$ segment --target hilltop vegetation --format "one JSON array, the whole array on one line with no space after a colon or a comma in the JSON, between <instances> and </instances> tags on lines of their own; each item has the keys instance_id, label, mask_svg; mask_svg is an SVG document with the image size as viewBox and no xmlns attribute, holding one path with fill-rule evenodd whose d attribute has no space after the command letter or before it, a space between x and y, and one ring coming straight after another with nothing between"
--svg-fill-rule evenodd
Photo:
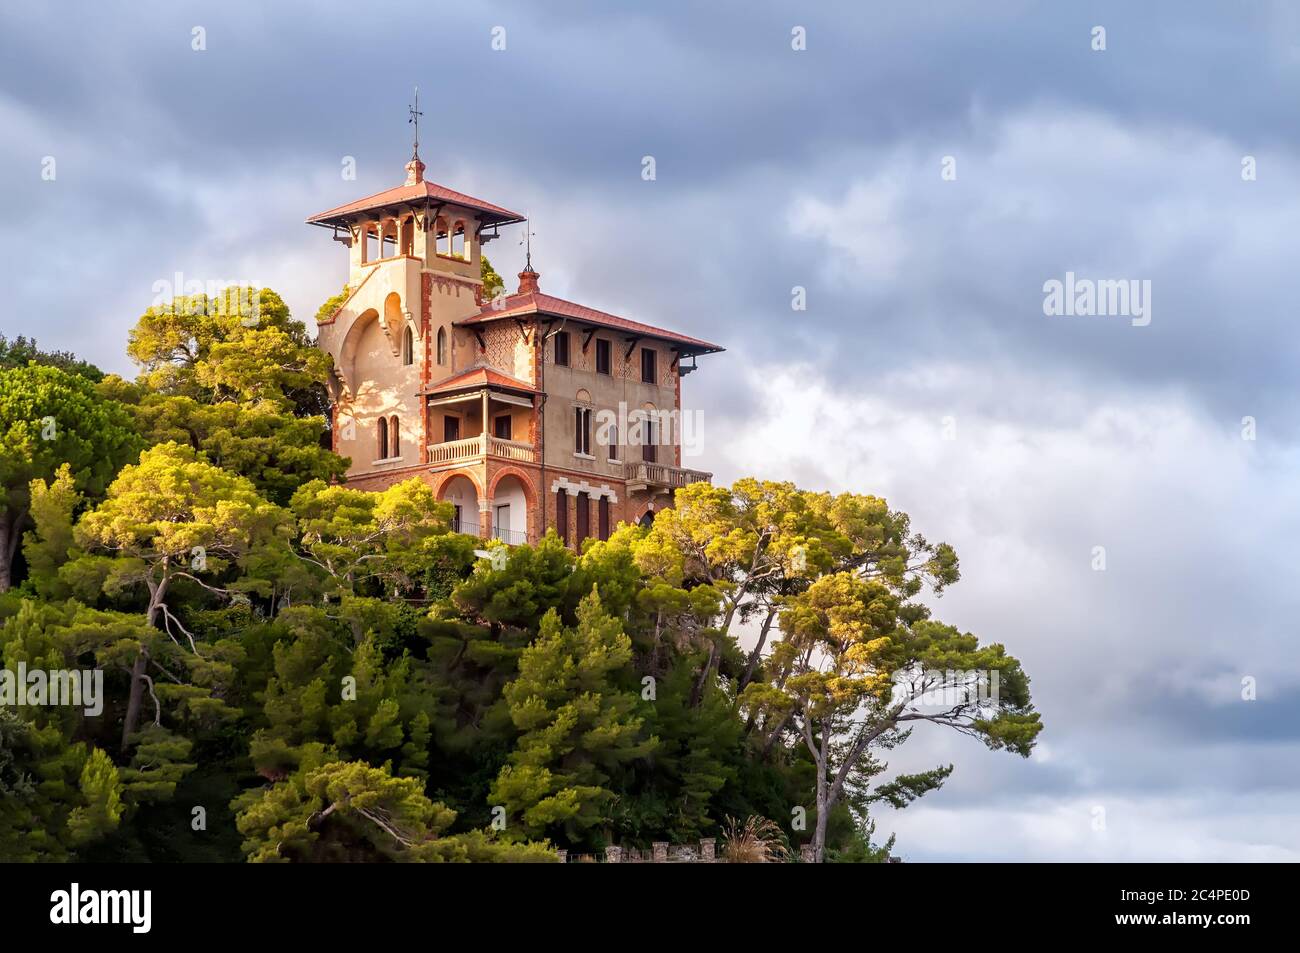
<instances>
[{"instance_id":1,"label":"hilltop vegetation","mask_svg":"<svg viewBox=\"0 0 1300 953\"><path fill-rule=\"evenodd\" d=\"M759 837L812 845L819 860L881 861L893 842L873 843L872 805L900 808L943 783L951 767L888 779L885 757L922 720L972 734L990 747L1027 755L1040 728L1021 665L1001 648L934 620L920 596L958 581L957 554L912 531L907 517L871 495L817 493L759 479L684 488L649 528L627 526L573 554L553 534L493 561L475 555L483 541L450 532L451 511L418 479L368 494L339 483L349 464L327 448L326 358L272 290L252 299L198 296L147 309L131 333L127 352L142 370L132 382L22 340L0 343L0 649L6 670L103 669L104 700L97 716L71 706L0 706L0 859L31 861L554 861L556 847L576 852L720 836L739 860ZM929 708L919 698L974 672L997 674L997 696ZM759 643L745 652L737 635L746 626Z\"/></svg>"}]
</instances>

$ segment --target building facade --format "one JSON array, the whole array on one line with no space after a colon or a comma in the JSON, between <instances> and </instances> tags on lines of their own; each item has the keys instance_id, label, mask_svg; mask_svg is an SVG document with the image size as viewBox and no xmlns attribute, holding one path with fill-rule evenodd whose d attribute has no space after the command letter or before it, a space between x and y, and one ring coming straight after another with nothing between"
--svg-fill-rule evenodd
<instances>
[{"instance_id":1,"label":"building facade","mask_svg":"<svg viewBox=\"0 0 1300 953\"><path fill-rule=\"evenodd\" d=\"M553 527L571 547L588 537L605 538L619 522L643 521L671 501L675 489L711 475L682 467L682 435L690 423L681 413L681 381L700 355L723 350L708 342L606 313L544 294L529 259L515 292L486 297L481 276L482 246L506 227L526 221L518 213L427 181L416 150L403 185L314 216L307 222L326 228L349 250L348 280L342 305L319 321L318 345L332 356L333 448L351 460L347 483L362 489L380 489L418 475L455 508L457 530L512 543L534 542Z\"/></svg>"}]
</instances>

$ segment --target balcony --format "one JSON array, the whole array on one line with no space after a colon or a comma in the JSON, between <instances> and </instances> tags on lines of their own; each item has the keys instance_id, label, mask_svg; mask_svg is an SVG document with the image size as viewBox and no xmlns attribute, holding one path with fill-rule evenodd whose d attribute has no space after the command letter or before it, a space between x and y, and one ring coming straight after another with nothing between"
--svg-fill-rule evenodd
<instances>
[{"instance_id":1,"label":"balcony","mask_svg":"<svg viewBox=\"0 0 1300 953\"><path fill-rule=\"evenodd\" d=\"M471 437L427 446L427 463L432 464L454 464L490 456L517 462L536 463L536 450L531 444L508 440L489 435L478 435Z\"/></svg>"},{"instance_id":2,"label":"balcony","mask_svg":"<svg viewBox=\"0 0 1300 953\"><path fill-rule=\"evenodd\" d=\"M530 542L530 536L526 531L507 529L494 526L491 533L492 538L499 540L509 545L523 545Z\"/></svg>"},{"instance_id":3,"label":"balcony","mask_svg":"<svg viewBox=\"0 0 1300 953\"><path fill-rule=\"evenodd\" d=\"M451 532L475 536L480 536L480 527L478 522L458 517L454 517L451 522Z\"/></svg>"},{"instance_id":4,"label":"balcony","mask_svg":"<svg viewBox=\"0 0 1300 953\"><path fill-rule=\"evenodd\" d=\"M675 490L695 482L710 482L712 473L682 468L664 464L640 461L625 463L625 478L628 483L628 490L634 492L648 490Z\"/></svg>"}]
</instances>

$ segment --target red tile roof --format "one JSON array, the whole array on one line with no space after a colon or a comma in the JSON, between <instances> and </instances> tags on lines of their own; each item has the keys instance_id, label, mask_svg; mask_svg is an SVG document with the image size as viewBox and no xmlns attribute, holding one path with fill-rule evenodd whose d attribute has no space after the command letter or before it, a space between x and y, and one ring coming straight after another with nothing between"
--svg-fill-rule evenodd
<instances>
[{"instance_id":1,"label":"red tile roof","mask_svg":"<svg viewBox=\"0 0 1300 953\"><path fill-rule=\"evenodd\" d=\"M423 181L414 184L399 186L313 216L306 222L326 224L349 215L389 205L423 202L428 199L435 203L449 203L463 206L485 214L489 224L502 224L525 221L524 216L504 208L446 188L433 182Z\"/></svg>"},{"instance_id":2,"label":"red tile roof","mask_svg":"<svg viewBox=\"0 0 1300 953\"><path fill-rule=\"evenodd\" d=\"M486 366L479 365L468 369L432 385L424 393L428 395L440 393L447 393L477 387L492 386L532 393L539 393L534 387L526 382Z\"/></svg>"},{"instance_id":3,"label":"red tile roof","mask_svg":"<svg viewBox=\"0 0 1300 953\"><path fill-rule=\"evenodd\" d=\"M489 304L483 306L478 314L455 322L458 326L470 326L499 319L535 313L580 321L601 327L615 329L638 335L658 338L681 345L684 351L700 353L718 352L724 350L721 346L699 339L606 313L538 292L510 295L500 302L503 306L498 309Z\"/></svg>"}]
</instances>

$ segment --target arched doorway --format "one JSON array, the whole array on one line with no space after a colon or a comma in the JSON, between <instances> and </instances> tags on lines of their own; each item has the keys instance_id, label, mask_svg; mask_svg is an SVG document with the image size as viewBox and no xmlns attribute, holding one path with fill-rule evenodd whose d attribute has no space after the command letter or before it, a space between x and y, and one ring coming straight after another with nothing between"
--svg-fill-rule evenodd
<instances>
[{"instance_id":1,"label":"arched doorway","mask_svg":"<svg viewBox=\"0 0 1300 953\"><path fill-rule=\"evenodd\" d=\"M493 536L511 545L518 545L528 542L528 512L527 497L522 481L514 474L506 474L496 484L492 497Z\"/></svg>"},{"instance_id":2,"label":"arched doorway","mask_svg":"<svg viewBox=\"0 0 1300 953\"><path fill-rule=\"evenodd\" d=\"M479 508L477 488L469 478L459 474L450 478L442 487L439 498L452 504L454 508L452 527L452 531L474 535L479 535Z\"/></svg>"}]
</instances>

